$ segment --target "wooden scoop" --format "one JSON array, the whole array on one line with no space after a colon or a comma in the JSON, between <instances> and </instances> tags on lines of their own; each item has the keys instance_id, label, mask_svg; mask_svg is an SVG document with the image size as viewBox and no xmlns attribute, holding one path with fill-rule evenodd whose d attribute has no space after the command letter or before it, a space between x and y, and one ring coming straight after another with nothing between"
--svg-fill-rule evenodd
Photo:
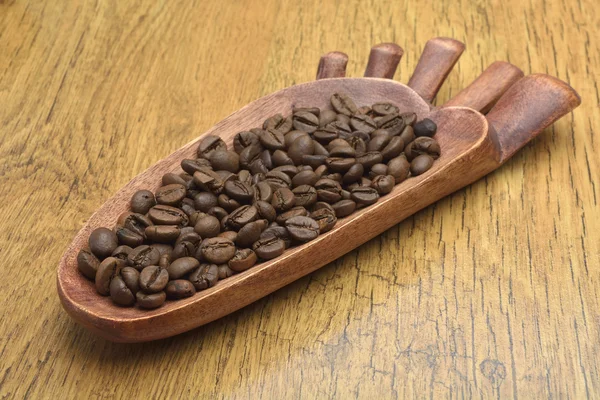
<instances>
[{"instance_id":1,"label":"wooden scoop","mask_svg":"<svg viewBox=\"0 0 600 400\"><path fill-rule=\"evenodd\" d=\"M347 55L337 52L325 54L320 61L316 81L290 87L256 100L223 120L205 133L133 179L92 216L74 239L60 261L57 277L58 292L64 308L77 321L94 332L110 340L120 342L142 342L172 336L210 322L245 306L336 259L435 201L473 182L499 167L510 157L545 128L580 104L580 98L569 85L548 75L536 74L521 79L522 71L505 62L495 62L474 82L441 108L432 108L430 104L444 80L464 49L462 43L446 38L436 38L428 42L408 86L391 80L403 52L397 45L387 43L373 47L364 78L336 79L345 75ZM382 101L394 102L402 112L415 111L419 120L428 117L435 121L438 127L436 138L442 149L441 156L425 174L404 181L376 203L340 220L333 230L304 245L288 249L283 255L219 282L213 287L184 300L168 301L159 309L148 311L136 307L122 308L114 305L109 298L97 295L93 283L85 279L77 269L76 258L80 249L86 247L89 234L98 227L112 227L120 214L128 209L131 196L139 189L155 190L160 186L162 175L168 172L181 172L180 161L185 158L194 158L198 142L206 134L217 134L231 146L234 134L261 125L264 119L276 113L289 115L294 107L315 106L322 108L330 108L330 96L336 92L346 93L360 106ZM487 116L480 114L492 108Z\"/></svg>"}]
</instances>

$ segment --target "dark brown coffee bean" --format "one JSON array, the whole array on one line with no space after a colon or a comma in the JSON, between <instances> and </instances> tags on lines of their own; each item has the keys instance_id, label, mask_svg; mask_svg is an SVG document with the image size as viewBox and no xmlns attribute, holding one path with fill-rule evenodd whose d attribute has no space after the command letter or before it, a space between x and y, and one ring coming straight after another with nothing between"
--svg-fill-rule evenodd
<instances>
[{"instance_id":1,"label":"dark brown coffee bean","mask_svg":"<svg viewBox=\"0 0 600 400\"><path fill-rule=\"evenodd\" d=\"M140 273L139 279L139 283L140 289L146 293L156 293L162 291L166 286L169 280L169 274L167 270L156 265L152 265L144 268Z\"/></svg>"},{"instance_id":2,"label":"dark brown coffee bean","mask_svg":"<svg viewBox=\"0 0 600 400\"><path fill-rule=\"evenodd\" d=\"M194 227L190 226L191 227L186 227L182 229L180 234L175 243L176 244L183 242L190 242L195 245L199 244L202 238L199 234L195 232Z\"/></svg>"},{"instance_id":3,"label":"dark brown coffee bean","mask_svg":"<svg viewBox=\"0 0 600 400\"><path fill-rule=\"evenodd\" d=\"M120 244L125 245L131 247L136 247L142 244L144 240L144 236L138 234L128 229L121 226L115 226L115 233L117 237ZM144 233L145 236L145 230Z\"/></svg>"},{"instance_id":4,"label":"dark brown coffee bean","mask_svg":"<svg viewBox=\"0 0 600 400\"><path fill-rule=\"evenodd\" d=\"M200 142L197 151L197 156L200 158L210 159L211 154L218 150L227 150L227 147L225 143L220 137L213 135L206 135Z\"/></svg>"},{"instance_id":5,"label":"dark brown coffee bean","mask_svg":"<svg viewBox=\"0 0 600 400\"><path fill-rule=\"evenodd\" d=\"M304 170L297 173L292 179L292 187L296 187L304 185L308 185L310 186L314 185L319 178L314 171L310 170Z\"/></svg>"},{"instance_id":6,"label":"dark brown coffee bean","mask_svg":"<svg viewBox=\"0 0 600 400\"><path fill-rule=\"evenodd\" d=\"M224 192L230 197L236 200L243 202L249 202L254 196L254 189L249 185L240 181L236 180L230 180L225 183L224 188Z\"/></svg>"},{"instance_id":7,"label":"dark brown coffee bean","mask_svg":"<svg viewBox=\"0 0 600 400\"><path fill-rule=\"evenodd\" d=\"M128 289L135 295L139 290L139 277L140 273L135 268L131 267L123 267L120 271L120 276L123 280Z\"/></svg>"},{"instance_id":8,"label":"dark brown coffee bean","mask_svg":"<svg viewBox=\"0 0 600 400\"><path fill-rule=\"evenodd\" d=\"M317 191L318 199L325 202L331 203L335 203L341 199L341 187L339 183L335 180L323 178L316 182L315 187Z\"/></svg>"},{"instance_id":9,"label":"dark brown coffee bean","mask_svg":"<svg viewBox=\"0 0 600 400\"><path fill-rule=\"evenodd\" d=\"M265 201L270 202L272 198L273 194L273 190L268 182L263 181L253 186L254 196L254 201Z\"/></svg>"},{"instance_id":10,"label":"dark brown coffee bean","mask_svg":"<svg viewBox=\"0 0 600 400\"><path fill-rule=\"evenodd\" d=\"M387 165L385 164L379 163L372 166L371 169L368 174L369 178L373 179L376 177L380 175L386 175L387 173Z\"/></svg>"},{"instance_id":11,"label":"dark brown coffee bean","mask_svg":"<svg viewBox=\"0 0 600 400\"><path fill-rule=\"evenodd\" d=\"M193 174L193 179L194 183L200 188L206 191L210 191L216 194L220 194L223 188L224 182L220 175L214 171L208 168L203 168Z\"/></svg>"},{"instance_id":12,"label":"dark brown coffee bean","mask_svg":"<svg viewBox=\"0 0 600 400\"><path fill-rule=\"evenodd\" d=\"M302 156L307 155L312 155L314 152L314 143L311 137L307 135L300 135L289 147L287 154L291 158L295 165L300 165L302 162Z\"/></svg>"},{"instance_id":13,"label":"dark brown coffee bean","mask_svg":"<svg viewBox=\"0 0 600 400\"><path fill-rule=\"evenodd\" d=\"M380 102L382 103L377 103L373 104L371 110L372 108L373 113L380 116L384 116L390 114L397 114L399 111L398 107L395 106L389 103Z\"/></svg>"},{"instance_id":14,"label":"dark brown coffee bean","mask_svg":"<svg viewBox=\"0 0 600 400\"><path fill-rule=\"evenodd\" d=\"M217 206L218 207L213 207L208 210L207 214L216 217L219 221L223 219L225 217L229 215L227 211L221 207ZM197 218L196 223L201 218ZM195 222L193 225L195 226ZM190 223L191 225L191 220Z\"/></svg>"},{"instance_id":15,"label":"dark brown coffee bean","mask_svg":"<svg viewBox=\"0 0 600 400\"><path fill-rule=\"evenodd\" d=\"M180 233L180 227L173 225L155 225L146 228L145 233L146 237L154 242L165 243L171 243L176 240Z\"/></svg>"},{"instance_id":16,"label":"dark brown coffee bean","mask_svg":"<svg viewBox=\"0 0 600 400\"><path fill-rule=\"evenodd\" d=\"M184 185L178 184L172 184L160 187L156 192L155 197L158 204L174 206L180 204L180 203L186 195L186 189Z\"/></svg>"},{"instance_id":17,"label":"dark brown coffee bean","mask_svg":"<svg viewBox=\"0 0 600 400\"><path fill-rule=\"evenodd\" d=\"M310 217L302 216L296 216L286 220L285 225L292 239L298 241L303 242L307 242L314 239L318 236L319 232L319 226L317 222Z\"/></svg>"},{"instance_id":18,"label":"dark brown coffee bean","mask_svg":"<svg viewBox=\"0 0 600 400\"><path fill-rule=\"evenodd\" d=\"M319 116L319 126L322 127L336 120L337 114L335 111L331 110L322 110Z\"/></svg>"},{"instance_id":19,"label":"dark brown coffee bean","mask_svg":"<svg viewBox=\"0 0 600 400\"><path fill-rule=\"evenodd\" d=\"M409 161L411 161L415 158L420 155L428 155L435 160L440 157L441 151L439 144L433 139L428 137L422 136L424 137L418 137L406 146L404 153L405 153Z\"/></svg>"},{"instance_id":20,"label":"dark brown coffee bean","mask_svg":"<svg viewBox=\"0 0 600 400\"><path fill-rule=\"evenodd\" d=\"M125 212L118 217L117 224L118 226L122 226L127 229L145 238L145 229L149 226L154 225L151 219L144 215L136 213Z\"/></svg>"},{"instance_id":21,"label":"dark brown coffee bean","mask_svg":"<svg viewBox=\"0 0 600 400\"><path fill-rule=\"evenodd\" d=\"M172 254L173 250L173 246L166 244L156 243L149 246L157 250L159 254L159 259L161 258L160 257L166 254L170 256Z\"/></svg>"},{"instance_id":22,"label":"dark brown coffee bean","mask_svg":"<svg viewBox=\"0 0 600 400\"><path fill-rule=\"evenodd\" d=\"M235 242L237 238L238 232L232 231L224 231L219 234L218 237L221 237L230 240L230 241Z\"/></svg>"},{"instance_id":23,"label":"dark brown coffee bean","mask_svg":"<svg viewBox=\"0 0 600 400\"><path fill-rule=\"evenodd\" d=\"M247 224L242 227L237 234L235 242L239 247L251 247L253 243L259 239L262 232L267 225L258 221L254 221ZM261 221L265 220L260 220Z\"/></svg>"},{"instance_id":24,"label":"dark brown coffee bean","mask_svg":"<svg viewBox=\"0 0 600 400\"><path fill-rule=\"evenodd\" d=\"M364 167L360 164L358 163L353 164L344 175L342 179L342 183L346 184L350 184L355 182L359 180L363 175L364 171Z\"/></svg>"},{"instance_id":25,"label":"dark brown coffee bean","mask_svg":"<svg viewBox=\"0 0 600 400\"><path fill-rule=\"evenodd\" d=\"M95 279L96 275L100 262L91 252L85 249L81 249L78 254L77 259L77 263L79 271L87 278L93 280ZM114 258L119 258L118 256Z\"/></svg>"},{"instance_id":26,"label":"dark brown coffee bean","mask_svg":"<svg viewBox=\"0 0 600 400\"><path fill-rule=\"evenodd\" d=\"M201 169L201 168L210 167L211 165L209 160L202 158L196 159L185 159L181 162L181 166L184 171L189 174L192 175L197 171ZM182 183L180 182L168 182L171 183ZM163 178L163 184L165 184L164 177Z\"/></svg>"},{"instance_id":27,"label":"dark brown coffee bean","mask_svg":"<svg viewBox=\"0 0 600 400\"><path fill-rule=\"evenodd\" d=\"M292 190L295 197L295 205L299 206L308 207L312 206L313 204L317 202L317 192L315 188L309 185L300 185Z\"/></svg>"},{"instance_id":28,"label":"dark brown coffee bean","mask_svg":"<svg viewBox=\"0 0 600 400\"><path fill-rule=\"evenodd\" d=\"M356 157L357 156L364 154L367 150L367 145L364 139L361 138L356 136L352 136L347 139L348 144L355 150Z\"/></svg>"},{"instance_id":29,"label":"dark brown coffee bean","mask_svg":"<svg viewBox=\"0 0 600 400\"><path fill-rule=\"evenodd\" d=\"M235 253L236 248L233 242L227 239L220 237L204 239L200 247L203 258L211 263L220 264L225 263L231 259Z\"/></svg>"},{"instance_id":30,"label":"dark brown coffee bean","mask_svg":"<svg viewBox=\"0 0 600 400\"><path fill-rule=\"evenodd\" d=\"M347 200L351 199L351 195L350 191L344 189L341 193L342 197L342 200Z\"/></svg>"},{"instance_id":31,"label":"dark brown coffee bean","mask_svg":"<svg viewBox=\"0 0 600 400\"><path fill-rule=\"evenodd\" d=\"M332 207L334 210L337 218L342 218L347 216L351 214L355 211L356 207L356 203L352 200L344 199L332 204Z\"/></svg>"},{"instance_id":32,"label":"dark brown coffee bean","mask_svg":"<svg viewBox=\"0 0 600 400\"><path fill-rule=\"evenodd\" d=\"M285 211L291 209L295 204L295 198L294 194L290 189L286 187L287 188L279 188L273 193L273 197L271 203L275 210L279 212Z\"/></svg>"},{"instance_id":33,"label":"dark brown coffee bean","mask_svg":"<svg viewBox=\"0 0 600 400\"><path fill-rule=\"evenodd\" d=\"M339 130L336 125L332 125L335 123L332 123L324 127L322 127L315 131L313 136L318 143L327 144L339 137Z\"/></svg>"},{"instance_id":34,"label":"dark brown coffee bean","mask_svg":"<svg viewBox=\"0 0 600 400\"><path fill-rule=\"evenodd\" d=\"M100 263L96 272L95 279L95 286L98 293L104 296L108 296L110 293L110 283L112 279L116 276L120 274L120 271L125 265L123 261L113 257L108 257Z\"/></svg>"},{"instance_id":35,"label":"dark brown coffee bean","mask_svg":"<svg viewBox=\"0 0 600 400\"><path fill-rule=\"evenodd\" d=\"M334 110L341 114L348 116L355 114L357 110L357 107L352 99L347 95L343 93L336 93L331 96L330 102Z\"/></svg>"},{"instance_id":36,"label":"dark brown coffee bean","mask_svg":"<svg viewBox=\"0 0 600 400\"><path fill-rule=\"evenodd\" d=\"M159 262L160 255L159 251L155 247L151 247L147 245L142 245L133 249L129 254L127 261L128 264L138 270L141 270L147 266L151 265L155 265Z\"/></svg>"},{"instance_id":37,"label":"dark brown coffee bean","mask_svg":"<svg viewBox=\"0 0 600 400\"><path fill-rule=\"evenodd\" d=\"M110 256L112 253L119 245L117 236L114 232L107 228L96 228L91 234L88 241L89 247L92 253L101 260L105 258Z\"/></svg>"},{"instance_id":38,"label":"dark brown coffee bean","mask_svg":"<svg viewBox=\"0 0 600 400\"><path fill-rule=\"evenodd\" d=\"M162 181L162 185L165 186L173 184L178 184L185 187L187 183L186 182L180 175L173 173L167 173L165 174L164 174L161 181Z\"/></svg>"},{"instance_id":39,"label":"dark brown coffee bean","mask_svg":"<svg viewBox=\"0 0 600 400\"><path fill-rule=\"evenodd\" d=\"M280 130L272 129L263 130L259 135L259 139L261 144L266 148L272 150L285 149L285 141L283 133Z\"/></svg>"},{"instance_id":40,"label":"dark brown coffee bean","mask_svg":"<svg viewBox=\"0 0 600 400\"><path fill-rule=\"evenodd\" d=\"M361 205L369 205L374 204L378 200L379 196L378 192L374 188L368 187L357 187L351 191L351 198L357 203Z\"/></svg>"},{"instance_id":41,"label":"dark brown coffee bean","mask_svg":"<svg viewBox=\"0 0 600 400\"><path fill-rule=\"evenodd\" d=\"M234 271L230 269L228 265L227 264L223 264L218 266L218 279L224 279L229 277L233 275L234 273Z\"/></svg>"},{"instance_id":42,"label":"dark brown coffee bean","mask_svg":"<svg viewBox=\"0 0 600 400\"><path fill-rule=\"evenodd\" d=\"M182 241L175 244L172 253L171 258L174 260L181 258L186 257L194 256L197 250L198 245L188 241Z\"/></svg>"},{"instance_id":43,"label":"dark brown coffee bean","mask_svg":"<svg viewBox=\"0 0 600 400\"><path fill-rule=\"evenodd\" d=\"M320 155L329 156L329 152L326 147L322 145L322 144L315 140L313 140L314 144L314 155Z\"/></svg>"},{"instance_id":44,"label":"dark brown coffee bean","mask_svg":"<svg viewBox=\"0 0 600 400\"><path fill-rule=\"evenodd\" d=\"M400 155L404 147L404 143L403 139L399 136L393 136L389 142L381 151L382 156L384 161L387 161Z\"/></svg>"},{"instance_id":45,"label":"dark brown coffee bean","mask_svg":"<svg viewBox=\"0 0 600 400\"><path fill-rule=\"evenodd\" d=\"M291 178L287 174L280 171L271 171L266 174L265 181L270 185L273 190L280 188L289 188L291 185Z\"/></svg>"},{"instance_id":46,"label":"dark brown coffee bean","mask_svg":"<svg viewBox=\"0 0 600 400\"><path fill-rule=\"evenodd\" d=\"M276 150L275 152L274 150L272 157L272 161L275 166L290 165L294 165L294 163L287 153L281 150Z\"/></svg>"},{"instance_id":47,"label":"dark brown coffee bean","mask_svg":"<svg viewBox=\"0 0 600 400\"><path fill-rule=\"evenodd\" d=\"M321 155L305 155L303 156L302 157L302 164L308 165L312 167L314 169L318 168L319 166L325 164L325 159L326 161L327 156Z\"/></svg>"},{"instance_id":48,"label":"dark brown coffee bean","mask_svg":"<svg viewBox=\"0 0 600 400\"><path fill-rule=\"evenodd\" d=\"M335 211L331 208L319 208L311 213L310 216L312 219L316 221L319 227L319 233L325 233L332 229L335 225L337 221L337 216L336 218Z\"/></svg>"},{"instance_id":49,"label":"dark brown coffee bean","mask_svg":"<svg viewBox=\"0 0 600 400\"><path fill-rule=\"evenodd\" d=\"M407 112L402 114L401 115L401 116L406 126L412 126L415 124L417 117L417 115L413 112Z\"/></svg>"},{"instance_id":50,"label":"dark brown coffee bean","mask_svg":"<svg viewBox=\"0 0 600 400\"><path fill-rule=\"evenodd\" d=\"M319 125L319 118L311 112L301 111L294 114L292 118L293 125L294 129L304 131L309 133L313 133L317 129Z\"/></svg>"},{"instance_id":51,"label":"dark brown coffee bean","mask_svg":"<svg viewBox=\"0 0 600 400\"><path fill-rule=\"evenodd\" d=\"M393 159L388 162L386 174L393 176L395 180L395 184L399 184L408 178L410 165L406 158L404 156L400 156Z\"/></svg>"},{"instance_id":52,"label":"dark brown coffee bean","mask_svg":"<svg viewBox=\"0 0 600 400\"><path fill-rule=\"evenodd\" d=\"M296 166L292 165L283 165L285 166L280 166L273 169L272 172L282 172L286 174L290 179L294 177L298 172L298 168Z\"/></svg>"},{"instance_id":53,"label":"dark brown coffee bean","mask_svg":"<svg viewBox=\"0 0 600 400\"><path fill-rule=\"evenodd\" d=\"M413 141L415 138L414 132L412 126L407 126L403 129L402 133L398 136L403 140L405 146L409 143Z\"/></svg>"},{"instance_id":54,"label":"dark brown coffee bean","mask_svg":"<svg viewBox=\"0 0 600 400\"><path fill-rule=\"evenodd\" d=\"M139 290L136 294L137 305L141 308L148 309L154 309L159 307L163 305L166 299L166 294L164 291L158 292L160 293L147 294Z\"/></svg>"},{"instance_id":55,"label":"dark brown coffee bean","mask_svg":"<svg viewBox=\"0 0 600 400\"><path fill-rule=\"evenodd\" d=\"M133 292L128 288L121 276L116 276L110 281L109 290L110 296L112 301L116 304L122 306L130 306L134 305L135 301L135 296Z\"/></svg>"},{"instance_id":56,"label":"dark brown coffee bean","mask_svg":"<svg viewBox=\"0 0 600 400\"><path fill-rule=\"evenodd\" d=\"M252 132L248 131L243 131L236 134L233 141L233 146L235 151L239 154L241 153L243 149L255 143L259 142L258 136Z\"/></svg>"},{"instance_id":57,"label":"dark brown coffee bean","mask_svg":"<svg viewBox=\"0 0 600 400\"><path fill-rule=\"evenodd\" d=\"M217 199L218 203L218 205L227 211L230 212L240 207L241 203L225 194L220 194Z\"/></svg>"},{"instance_id":58,"label":"dark brown coffee bean","mask_svg":"<svg viewBox=\"0 0 600 400\"><path fill-rule=\"evenodd\" d=\"M374 165L383 161L383 158L380 152L376 151L370 151L356 157L356 161L363 165L364 168L367 169L371 168Z\"/></svg>"},{"instance_id":59,"label":"dark brown coffee bean","mask_svg":"<svg viewBox=\"0 0 600 400\"><path fill-rule=\"evenodd\" d=\"M270 238L277 238L283 241L285 249L291 246L291 238L286 228L275 223L273 223L274 225L268 227L261 235L260 240Z\"/></svg>"},{"instance_id":60,"label":"dark brown coffee bean","mask_svg":"<svg viewBox=\"0 0 600 400\"><path fill-rule=\"evenodd\" d=\"M254 203L254 205L257 210L258 216L263 219L265 219L270 222L274 221L276 217L276 209L272 206L270 202L259 200Z\"/></svg>"},{"instance_id":61,"label":"dark brown coffee bean","mask_svg":"<svg viewBox=\"0 0 600 400\"><path fill-rule=\"evenodd\" d=\"M293 217L298 216L308 216L309 214L308 210L304 207L302 206L295 206L289 210L282 213L277 216L276 221L279 225L284 225L287 220Z\"/></svg>"},{"instance_id":62,"label":"dark brown coffee bean","mask_svg":"<svg viewBox=\"0 0 600 400\"><path fill-rule=\"evenodd\" d=\"M194 202L195 201L190 198L184 198L180 206L179 207L181 210L185 212L188 217L193 214L196 210L194 206Z\"/></svg>"},{"instance_id":63,"label":"dark brown coffee bean","mask_svg":"<svg viewBox=\"0 0 600 400\"><path fill-rule=\"evenodd\" d=\"M350 125L353 130L362 131L369 133L373 132L377 127L376 123L372 120L369 116L360 114L354 114L350 119Z\"/></svg>"},{"instance_id":64,"label":"dark brown coffee bean","mask_svg":"<svg viewBox=\"0 0 600 400\"><path fill-rule=\"evenodd\" d=\"M356 159L348 157L349 158L337 157L330 157L326 159L325 164L329 171L336 173L345 173L356 163Z\"/></svg>"},{"instance_id":65,"label":"dark brown coffee bean","mask_svg":"<svg viewBox=\"0 0 600 400\"><path fill-rule=\"evenodd\" d=\"M410 165L410 171L413 176L421 175L427 171L432 167L434 161L433 158L425 154L423 154L418 156L413 159Z\"/></svg>"},{"instance_id":66,"label":"dark brown coffee bean","mask_svg":"<svg viewBox=\"0 0 600 400\"><path fill-rule=\"evenodd\" d=\"M321 201L319 201L313 206L312 210L315 211L321 209L327 209L331 211L331 212L335 212L334 211L332 207L331 204Z\"/></svg>"},{"instance_id":67,"label":"dark brown coffee bean","mask_svg":"<svg viewBox=\"0 0 600 400\"><path fill-rule=\"evenodd\" d=\"M199 192L194 198L194 207L198 210L203 212L207 212L211 208L217 206L217 196L210 192Z\"/></svg>"},{"instance_id":68,"label":"dark brown coffee bean","mask_svg":"<svg viewBox=\"0 0 600 400\"><path fill-rule=\"evenodd\" d=\"M219 170L223 170L235 173L239 170L239 155L232 151L219 150L212 153L210 157L210 162L212 167L215 171Z\"/></svg>"},{"instance_id":69,"label":"dark brown coffee bean","mask_svg":"<svg viewBox=\"0 0 600 400\"><path fill-rule=\"evenodd\" d=\"M356 153L355 149L352 147L344 140L346 144L345 146L341 147L337 147L333 148L330 152L330 157L334 157L351 158L355 157Z\"/></svg>"},{"instance_id":70,"label":"dark brown coffee bean","mask_svg":"<svg viewBox=\"0 0 600 400\"><path fill-rule=\"evenodd\" d=\"M226 227L232 230L238 231L243 226L250 222L255 221L258 217L258 211L256 207L248 205L245 205L240 207L235 210L229 215L227 220Z\"/></svg>"},{"instance_id":71,"label":"dark brown coffee bean","mask_svg":"<svg viewBox=\"0 0 600 400\"><path fill-rule=\"evenodd\" d=\"M204 263L199 265L189 276L189 281L193 284L194 288L198 291L204 290L215 285L219 279L219 271L217 265Z\"/></svg>"},{"instance_id":72,"label":"dark brown coffee bean","mask_svg":"<svg viewBox=\"0 0 600 400\"><path fill-rule=\"evenodd\" d=\"M194 231L202 238L207 238L216 237L220 232L220 221L214 216L207 215L206 217L199 219L196 223L194 227Z\"/></svg>"},{"instance_id":73,"label":"dark brown coffee bean","mask_svg":"<svg viewBox=\"0 0 600 400\"><path fill-rule=\"evenodd\" d=\"M255 252L248 248L243 249L238 249L235 254L233 258L229 260L228 265L230 269L236 272L241 272L246 270L250 268L256 264L257 260L257 256Z\"/></svg>"},{"instance_id":74,"label":"dark brown coffee bean","mask_svg":"<svg viewBox=\"0 0 600 400\"><path fill-rule=\"evenodd\" d=\"M192 257L185 257L174 260L167 268L167 270L169 277L169 279L172 280L181 278L189 273L193 270L200 266L199 261Z\"/></svg>"},{"instance_id":75,"label":"dark brown coffee bean","mask_svg":"<svg viewBox=\"0 0 600 400\"><path fill-rule=\"evenodd\" d=\"M277 114L264 121L263 125L263 129L266 130L270 129L277 130L284 134L288 132L292 129L292 120L290 117L284 118L281 114Z\"/></svg>"},{"instance_id":76,"label":"dark brown coffee bean","mask_svg":"<svg viewBox=\"0 0 600 400\"><path fill-rule=\"evenodd\" d=\"M165 289L165 292L168 298L173 299L180 299L189 297L193 296L196 292L194 285L188 280L179 279L168 282L168 283Z\"/></svg>"},{"instance_id":77,"label":"dark brown coffee bean","mask_svg":"<svg viewBox=\"0 0 600 400\"><path fill-rule=\"evenodd\" d=\"M262 259L267 260L275 258L279 256L284 252L286 247L284 241L280 239L275 236L269 236L271 237L262 238L257 241L253 244L253 249L256 255Z\"/></svg>"},{"instance_id":78,"label":"dark brown coffee bean","mask_svg":"<svg viewBox=\"0 0 600 400\"><path fill-rule=\"evenodd\" d=\"M305 131L294 130L284 135L285 142L286 148L288 148L289 149L292 144L295 140L301 136L309 136L308 133L304 132Z\"/></svg>"},{"instance_id":79,"label":"dark brown coffee bean","mask_svg":"<svg viewBox=\"0 0 600 400\"><path fill-rule=\"evenodd\" d=\"M371 186L380 194L378 195L384 195L389 193L393 190L395 183L395 178L390 175L379 175L373 179Z\"/></svg>"},{"instance_id":80,"label":"dark brown coffee bean","mask_svg":"<svg viewBox=\"0 0 600 400\"><path fill-rule=\"evenodd\" d=\"M389 114L382 117L378 122L378 128L387 130L391 136L395 136L401 133L405 126L404 122L401 116L397 114Z\"/></svg>"},{"instance_id":81,"label":"dark brown coffee bean","mask_svg":"<svg viewBox=\"0 0 600 400\"><path fill-rule=\"evenodd\" d=\"M426 118L422 120L415 123L413 127L414 133L417 137L430 137L434 136L437 130L437 126L433 120Z\"/></svg>"},{"instance_id":82,"label":"dark brown coffee bean","mask_svg":"<svg viewBox=\"0 0 600 400\"><path fill-rule=\"evenodd\" d=\"M263 150L264 150L259 141L258 143L254 143L250 145L243 149L239 156L239 161L242 168L248 168L254 161L258 160Z\"/></svg>"},{"instance_id":83,"label":"dark brown coffee bean","mask_svg":"<svg viewBox=\"0 0 600 400\"><path fill-rule=\"evenodd\" d=\"M390 141L391 137L386 135L378 135L376 136L371 138L371 139L367 145L367 151L371 152L376 151L380 152Z\"/></svg>"},{"instance_id":84,"label":"dark brown coffee bean","mask_svg":"<svg viewBox=\"0 0 600 400\"><path fill-rule=\"evenodd\" d=\"M147 190L138 190L132 197L130 203L131 210L135 213L146 214L156 203L154 195L151 191Z\"/></svg>"}]
</instances>

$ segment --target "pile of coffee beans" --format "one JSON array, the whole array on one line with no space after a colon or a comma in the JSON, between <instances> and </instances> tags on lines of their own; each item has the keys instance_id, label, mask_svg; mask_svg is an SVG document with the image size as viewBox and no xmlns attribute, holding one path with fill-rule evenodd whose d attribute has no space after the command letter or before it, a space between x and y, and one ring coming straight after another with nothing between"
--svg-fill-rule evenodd
<instances>
[{"instance_id":1,"label":"pile of coffee beans","mask_svg":"<svg viewBox=\"0 0 600 400\"><path fill-rule=\"evenodd\" d=\"M426 119L417 122L415 112L400 113L398 107L388 102L359 107L345 94L335 93L331 98L332 109L296 108L290 116L275 115L264 121L262 127L240 132L235 136L232 150L219 136L209 135L200 140L196 159L186 159L181 162L183 173L167 173L162 178L162 186L154 192L142 189L131 197L130 210L119 217L114 229L98 228L89 236L89 249L81 250L77 258L79 272L94 282L98 293L110 297L117 305L151 309L161 306L167 298L180 299L215 285L220 280L250 268L259 262L280 256L286 248L308 242L333 228L338 218L346 217L358 209L373 204L407 178L425 173L440 155L440 147L433 137L437 128L433 121Z\"/></svg>"}]
</instances>

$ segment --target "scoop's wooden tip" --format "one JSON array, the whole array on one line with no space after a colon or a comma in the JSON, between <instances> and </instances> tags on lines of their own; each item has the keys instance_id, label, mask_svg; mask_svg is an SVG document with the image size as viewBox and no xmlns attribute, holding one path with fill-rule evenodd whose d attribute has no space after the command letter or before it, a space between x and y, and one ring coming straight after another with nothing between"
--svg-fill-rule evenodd
<instances>
[{"instance_id":1,"label":"scoop's wooden tip","mask_svg":"<svg viewBox=\"0 0 600 400\"><path fill-rule=\"evenodd\" d=\"M317 72L316 79L333 78L345 77L348 58L347 54L342 52L334 51L324 54L320 59Z\"/></svg>"},{"instance_id":2,"label":"scoop's wooden tip","mask_svg":"<svg viewBox=\"0 0 600 400\"><path fill-rule=\"evenodd\" d=\"M372 47L370 54L369 59L364 75L366 77L374 77L392 79L402 56L404 52L401 47L394 43L381 43Z\"/></svg>"}]
</instances>

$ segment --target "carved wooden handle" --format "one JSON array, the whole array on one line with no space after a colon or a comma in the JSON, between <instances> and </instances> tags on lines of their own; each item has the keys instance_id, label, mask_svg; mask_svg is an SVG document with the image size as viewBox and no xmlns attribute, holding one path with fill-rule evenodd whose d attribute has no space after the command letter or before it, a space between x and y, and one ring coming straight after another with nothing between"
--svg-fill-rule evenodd
<instances>
[{"instance_id":1,"label":"carved wooden handle","mask_svg":"<svg viewBox=\"0 0 600 400\"><path fill-rule=\"evenodd\" d=\"M320 60L317 72L316 79L332 78L345 77L348 57L345 53L341 52L333 51L335 52L330 52L322 56Z\"/></svg>"},{"instance_id":2,"label":"carved wooden handle","mask_svg":"<svg viewBox=\"0 0 600 400\"><path fill-rule=\"evenodd\" d=\"M487 116L490 127L490 134L496 134L501 154L501 163L510 158L513 154L555 121L575 108L581 103L581 99L575 90L566 83L556 78L543 74L533 74L521 79L511 87L508 90L491 110Z\"/></svg>"},{"instance_id":3,"label":"carved wooden handle","mask_svg":"<svg viewBox=\"0 0 600 400\"><path fill-rule=\"evenodd\" d=\"M444 81L464 50L464 44L454 39L440 37L432 39L427 42L413 74L407 85L414 90L425 100L430 103L432 102Z\"/></svg>"},{"instance_id":4,"label":"carved wooden handle","mask_svg":"<svg viewBox=\"0 0 600 400\"><path fill-rule=\"evenodd\" d=\"M382 43L372 47L370 54L369 59L364 75L366 77L374 77L392 79L403 54L403 49L395 43Z\"/></svg>"},{"instance_id":5,"label":"carved wooden handle","mask_svg":"<svg viewBox=\"0 0 600 400\"><path fill-rule=\"evenodd\" d=\"M472 108L479 111L484 114L488 112L503 94L516 82L524 76L523 72L519 68L507 62L501 61L496 61L489 66L482 74L467 87L461 91L449 101L443 105L443 107L454 106L464 106Z\"/></svg>"}]
</instances>

